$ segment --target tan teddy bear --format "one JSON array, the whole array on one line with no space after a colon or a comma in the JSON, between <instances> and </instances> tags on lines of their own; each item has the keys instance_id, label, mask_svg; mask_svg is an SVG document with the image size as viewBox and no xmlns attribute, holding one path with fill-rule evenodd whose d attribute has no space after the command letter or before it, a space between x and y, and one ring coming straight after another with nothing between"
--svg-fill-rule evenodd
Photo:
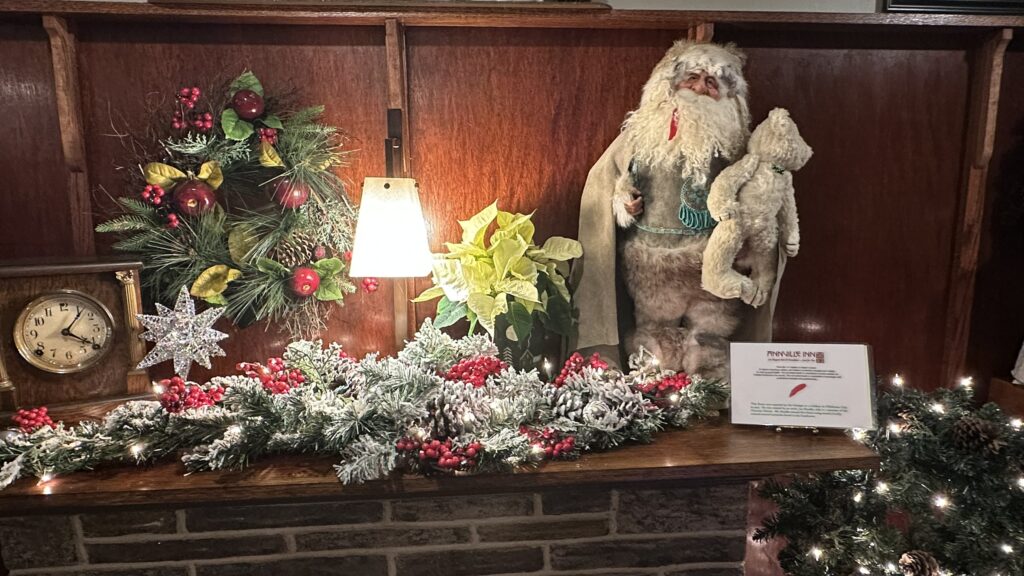
<instances>
[{"instance_id":1,"label":"tan teddy bear","mask_svg":"<svg viewBox=\"0 0 1024 576\"><path fill-rule=\"evenodd\" d=\"M762 306L772 292L777 272L777 250L781 237L783 253L791 257L797 254L799 247L798 218L791 172L801 169L812 155L812 150L801 137L787 110L776 107L753 132L749 141L747 155L721 172L711 186L707 202L709 212L719 223L713 231L703 255L702 272L702 288L721 298L737 298L754 307ZM744 247L741 264L751 267L751 275L747 278L732 267Z\"/></svg>"}]
</instances>

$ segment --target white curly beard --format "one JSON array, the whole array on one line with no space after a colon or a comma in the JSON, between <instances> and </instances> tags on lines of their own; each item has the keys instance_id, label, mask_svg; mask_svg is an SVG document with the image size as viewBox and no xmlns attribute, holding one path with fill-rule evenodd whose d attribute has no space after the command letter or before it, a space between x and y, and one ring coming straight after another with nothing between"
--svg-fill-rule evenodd
<instances>
[{"instance_id":1,"label":"white curly beard","mask_svg":"<svg viewBox=\"0 0 1024 576\"><path fill-rule=\"evenodd\" d=\"M728 159L737 159L743 152L750 134L743 110L736 98L727 97L717 100L684 89L677 91L670 97L657 102L642 103L641 107L630 114L624 123L623 130L633 147L635 159L646 166L667 169L681 169L683 177L692 178L697 185L705 184L712 160L718 153ZM674 109L678 118L676 136L670 140L669 134Z\"/></svg>"}]
</instances>

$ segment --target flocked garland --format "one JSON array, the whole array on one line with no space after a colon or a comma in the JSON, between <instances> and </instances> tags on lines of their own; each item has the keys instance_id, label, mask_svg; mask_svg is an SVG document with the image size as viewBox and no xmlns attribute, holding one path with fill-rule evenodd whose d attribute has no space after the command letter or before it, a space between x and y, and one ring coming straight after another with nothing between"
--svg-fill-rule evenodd
<instances>
[{"instance_id":1,"label":"flocked garland","mask_svg":"<svg viewBox=\"0 0 1024 576\"><path fill-rule=\"evenodd\" d=\"M728 394L724 383L662 371L650 353L631 357L629 373L607 368L597 359L572 358L556 383L544 382L536 370L520 371L502 364L492 341L482 334L454 340L426 321L413 340L394 359L369 355L360 362L345 355L339 345L301 340L290 345L282 357L263 364L239 363L240 375L214 378L203 386L174 379L164 381L160 401L133 401L116 408L101 421L86 421L72 428L26 417L30 431L9 433L0 442L0 489L27 475L45 479L110 462L145 463L180 452L188 471L239 468L262 456L277 453L316 453L337 457L336 475L346 484L381 478L397 470L428 474L508 470L552 458L571 458L582 452L610 448L626 442L647 441L663 427L684 427L691 419L716 414Z\"/></svg>"},{"instance_id":2,"label":"flocked garland","mask_svg":"<svg viewBox=\"0 0 1024 576\"><path fill-rule=\"evenodd\" d=\"M160 115L146 134L164 134L155 140L126 133L120 135L127 157L124 173L129 194L117 200L122 214L98 226L96 230L120 235L113 247L139 256L143 261L142 285L154 302L172 302L183 285L189 287L192 295L225 308L226 316L241 326L267 318L284 326L294 337L309 336L321 330L328 303L340 301L355 288L346 275L345 255L350 250L355 211L335 170L345 162L344 140L337 128L319 122L323 106L294 109L265 94L261 82L250 72L245 72L223 89L181 88L175 95L173 116Z\"/></svg>"}]
</instances>

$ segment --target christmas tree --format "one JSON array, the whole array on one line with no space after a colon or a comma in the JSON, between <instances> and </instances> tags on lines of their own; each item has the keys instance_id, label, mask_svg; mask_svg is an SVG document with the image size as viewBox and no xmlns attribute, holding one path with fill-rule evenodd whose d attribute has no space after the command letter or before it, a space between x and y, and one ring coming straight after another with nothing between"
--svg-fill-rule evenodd
<instances>
[{"instance_id":1,"label":"christmas tree","mask_svg":"<svg viewBox=\"0 0 1024 576\"><path fill-rule=\"evenodd\" d=\"M778 555L786 574L801 576L901 575L908 576L1008 576L1024 574L1024 468L1024 434L1021 420L1008 418L994 403L976 407L970 380L965 378L957 389L942 389L930 394L904 387L898 375L879 401L879 429L872 431L853 430L853 436L878 452L882 461L878 471L844 471L783 481L766 481L760 493L780 507L755 535L759 541L784 536L788 544Z\"/></svg>"}]
</instances>

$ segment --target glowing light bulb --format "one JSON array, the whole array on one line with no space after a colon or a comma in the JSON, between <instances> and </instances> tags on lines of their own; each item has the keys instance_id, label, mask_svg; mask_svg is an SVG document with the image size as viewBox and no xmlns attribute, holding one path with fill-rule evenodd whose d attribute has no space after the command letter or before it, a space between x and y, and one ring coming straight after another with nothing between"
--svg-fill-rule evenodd
<instances>
[{"instance_id":1,"label":"glowing light bulb","mask_svg":"<svg viewBox=\"0 0 1024 576\"><path fill-rule=\"evenodd\" d=\"M679 394L673 394L669 396L669 398L670 402L675 403L677 403L679 399Z\"/></svg>"},{"instance_id":2,"label":"glowing light bulb","mask_svg":"<svg viewBox=\"0 0 1024 576\"><path fill-rule=\"evenodd\" d=\"M1010 421L1010 426L1016 430L1022 429L1021 428L1023 424L1024 426L1024 421L1021 421L1023 420L1019 418L1015 418Z\"/></svg>"},{"instance_id":3,"label":"glowing light bulb","mask_svg":"<svg viewBox=\"0 0 1024 576\"><path fill-rule=\"evenodd\" d=\"M863 493L859 492L856 492L853 496L852 500L856 503L858 503L862 502L863 498Z\"/></svg>"},{"instance_id":4,"label":"glowing light bulb","mask_svg":"<svg viewBox=\"0 0 1024 576\"><path fill-rule=\"evenodd\" d=\"M931 406L931 410L939 414L944 414L946 410L944 405L940 403L933 403Z\"/></svg>"},{"instance_id":5,"label":"glowing light bulb","mask_svg":"<svg viewBox=\"0 0 1024 576\"><path fill-rule=\"evenodd\" d=\"M893 376L891 381L894 386L901 387L905 384L905 379L898 373Z\"/></svg>"},{"instance_id":6,"label":"glowing light bulb","mask_svg":"<svg viewBox=\"0 0 1024 576\"><path fill-rule=\"evenodd\" d=\"M1024 476L1021 477L1017 479L1017 485L1022 489L1024 489Z\"/></svg>"},{"instance_id":7,"label":"glowing light bulb","mask_svg":"<svg viewBox=\"0 0 1024 576\"><path fill-rule=\"evenodd\" d=\"M933 500L933 504L940 509L944 509L950 506L950 501L946 496L942 495L936 495Z\"/></svg>"},{"instance_id":8,"label":"glowing light bulb","mask_svg":"<svg viewBox=\"0 0 1024 576\"><path fill-rule=\"evenodd\" d=\"M852 429L851 434L852 438L856 441L863 441L867 435L865 429Z\"/></svg>"},{"instance_id":9,"label":"glowing light bulb","mask_svg":"<svg viewBox=\"0 0 1024 576\"><path fill-rule=\"evenodd\" d=\"M145 449L145 444L141 443L135 443L130 448L130 452L133 457L138 458L142 455Z\"/></svg>"},{"instance_id":10,"label":"glowing light bulb","mask_svg":"<svg viewBox=\"0 0 1024 576\"><path fill-rule=\"evenodd\" d=\"M40 484L44 484L49 482L53 479L53 475L49 472L45 472L40 478L39 482Z\"/></svg>"},{"instance_id":11,"label":"glowing light bulb","mask_svg":"<svg viewBox=\"0 0 1024 576\"><path fill-rule=\"evenodd\" d=\"M1014 550L1013 549L1009 544L1004 543L1000 545L1000 547L1001 551L1006 554L1012 554Z\"/></svg>"},{"instance_id":12,"label":"glowing light bulb","mask_svg":"<svg viewBox=\"0 0 1024 576\"><path fill-rule=\"evenodd\" d=\"M888 426L889 432L894 435L898 435L902 431L902 427L898 424L894 422L890 422Z\"/></svg>"},{"instance_id":13,"label":"glowing light bulb","mask_svg":"<svg viewBox=\"0 0 1024 576\"><path fill-rule=\"evenodd\" d=\"M811 556L817 561L821 559L824 555L822 550L821 549L817 547L813 547L810 551Z\"/></svg>"},{"instance_id":14,"label":"glowing light bulb","mask_svg":"<svg viewBox=\"0 0 1024 576\"><path fill-rule=\"evenodd\" d=\"M652 360L652 365L657 366L661 365L660 364L660 362L658 358L657 357L653 357Z\"/></svg>"},{"instance_id":15,"label":"glowing light bulb","mask_svg":"<svg viewBox=\"0 0 1024 576\"><path fill-rule=\"evenodd\" d=\"M967 377L962 377L959 381L959 386L969 388L973 385L973 378L969 376L965 376Z\"/></svg>"},{"instance_id":16,"label":"glowing light bulb","mask_svg":"<svg viewBox=\"0 0 1024 576\"><path fill-rule=\"evenodd\" d=\"M886 571L890 572L894 572L898 569L897 568L895 564L891 562L887 562L885 566Z\"/></svg>"},{"instance_id":17,"label":"glowing light bulb","mask_svg":"<svg viewBox=\"0 0 1024 576\"><path fill-rule=\"evenodd\" d=\"M870 570L863 566L858 567L858 571L862 574L866 575L870 574Z\"/></svg>"},{"instance_id":18,"label":"glowing light bulb","mask_svg":"<svg viewBox=\"0 0 1024 576\"><path fill-rule=\"evenodd\" d=\"M876 485L876 493L885 495L884 494L888 493L889 489L889 485L883 481L879 481Z\"/></svg>"},{"instance_id":19,"label":"glowing light bulb","mask_svg":"<svg viewBox=\"0 0 1024 576\"><path fill-rule=\"evenodd\" d=\"M154 394L158 395L163 394L165 390L163 386L161 384L157 383L154 382L152 385L152 389Z\"/></svg>"}]
</instances>

